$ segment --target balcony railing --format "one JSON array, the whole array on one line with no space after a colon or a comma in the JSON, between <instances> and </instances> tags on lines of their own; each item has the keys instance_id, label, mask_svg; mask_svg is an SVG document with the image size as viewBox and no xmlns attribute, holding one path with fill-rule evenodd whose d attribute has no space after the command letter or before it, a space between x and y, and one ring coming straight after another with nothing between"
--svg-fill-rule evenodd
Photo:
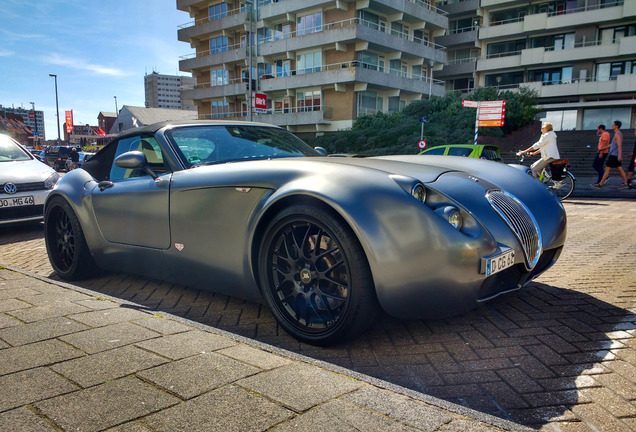
<instances>
[{"instance_id":1,"label":"balcony railing","mask_svg":"<svg viewBox=\"0 0 636 432\"><path fill-rule=\"evenodd\" d=\"M447 48L429 41L429 40L416 37L407 33L394 30L387 26L381 26L376 23L358 18L352 18L350 19L323 24L309 28L304 28L300 33L297 31L285 33L286 37L282 37L280 33L275 32L268 37L259 36L258 41L259 45L267 42L271 42L298 37L320 32L344 28L351 28L360 25L385 33L393 35L399 38L437 49L444 50Z\"/></svg>"},{"instance_id":2,"label":"balcony railing","mask_svg":"<svg viewBox=\"0 0 636 432\"><path fill-rule=\"evenodd\" d=\"M527 48L520 50L509 51L500 53L489 54L484 58L488 59L506 57L510 56L521 55L522 51L529 49L544 48L545 52L561 51L565 51L580 48L591 47L603 45L612 45L619 44L620 40L609 42L605 42L598 40L594 41L588 41L575 43L571 45L567 46L562 46L557 48L557 46L545 46L543 47L539 46L535 47Z\"/></svg>"},{"instance_id":3,"label":"balcony railing","mask_svg":"<svg viewBox=\"0 0 636 432\"><path fill-rule=\"evenodd\" d=\"M188 22L177 26L179 30L180 29L188 28L208 22L217 20L227 16L230 16L241 13L246 13L245 9L239 8L227 11L222 15L220 15L216 18L211 19L209 16L204 18Z\"/></svg>"},{"instance_id":4,"label":"balcony railing","mask_svg":"<svg viewBox=\"0 0 636 432\"><path fill-rule=\"evenodd\" d=\"M252 115L283 115L309 113L318 112L322 113L322 118L329 120L332 118L333 111L333 107L322 105L310 105L308 106L291 106L280 108L269 108L265 110L252 110ZM247 120L249 113L246 109L241 111L229 111L204 114L198 114L198 119L232 119Z\"/></svg>"},{"instance_id":5,"label":"balcony railing","mask_svg":"<svg viewBox=\"0 0 636 432\"><path fill-rule=\"evenodd\" d=\"M260 80L295 77L321 72L341 70L347 68L356 68L358 67L413 80L431 83L431 78L421 74L405 72L400 69L393 69L389 67L381 67L376 64L368 63L356 60L350 61L297 69L288 71L283 74L269 73L263 73L258 76ZM247 83L248 79L244 77L218 81L210 81L193 85L187 85L181 86L181 90L202 89L236 84L242 82ZM432 78L432 84L443 84L443 80L439 80Z\"/></svg>"},{"instance_id":6,"label":"balcony railing","mask_svg":"<svg viewBox=\"0 0 636 432\"><path fill-rule=\"evenodd\" d=\"M548 17L558 16L563 15L590 11L609 8L610 7L622 6L624 4L624 0L615 0L601 4L594 4L576 8L568 8L558 11L554 11L547 13ZM490 24L491 26L495 26L507 24L512 23L521 22L524 20L524 16L518 16L518 17L502 20L491 21ZM534 14L529 13L528 15L536 15L536 13Z\"/></svg>"},{"instance_id":7,"label":"balcony railing","mask_svg":"<svg viewBox=\"0 0 636 432\"><path fill-rule=\"evenodd\" d=\"M408 0L409 2L425 8L434 12L440 15L444 16L448 15L448 13L431 4L431 0ZM278 3L282 3L287 0L257 0L258 9L269 4ZM439 0L437 3L440 4ZM464 0L459 0L462 1Z\"/></svg>"}]
</instances>

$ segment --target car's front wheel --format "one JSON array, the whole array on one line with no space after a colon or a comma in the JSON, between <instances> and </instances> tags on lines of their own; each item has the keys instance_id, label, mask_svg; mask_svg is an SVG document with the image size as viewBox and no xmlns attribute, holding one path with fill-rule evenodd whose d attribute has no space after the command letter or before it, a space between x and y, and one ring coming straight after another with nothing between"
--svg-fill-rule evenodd
<instances>
[{"instance_id":1,"label":"car's front wheel","mask_svg":"<svg viewBox=\"0 0 636 432\"><path fill-rule=\"evenodd\" d=\"M367 259L357 239L348 227L324 210L311 206L294 206L281 211L272 220L265 231L259 257L259 278L264 296L273 314L281 326L290 334L303 342L323 346L335 344L359 335L369 327L379 312L379 308Z\"/></svg>"},{"instance_id":2,"label":"car's front wheel","mask_svg":"<svg viewBox=\"0 0 636 432\"><path fill-rule=\"evenodd\" d=\"M45 210L45 242L50 262L56 273L65 280L76 280L94 275L99 271L91 255L78 219L71 207L64 198L57 196L51 199Z\"/></svg>"}]
</instances>

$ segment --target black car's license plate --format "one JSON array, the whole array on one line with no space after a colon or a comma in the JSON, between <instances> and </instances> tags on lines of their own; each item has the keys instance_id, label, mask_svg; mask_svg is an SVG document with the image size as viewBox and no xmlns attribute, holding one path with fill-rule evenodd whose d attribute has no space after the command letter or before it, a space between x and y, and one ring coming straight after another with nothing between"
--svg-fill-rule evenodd
<instances>
[{"instance_id":1,"label":"black car's license plate","mask_svg":"<svg viewBox=\"0 0 636 432\"><path fill-rule=\"evenodd\" d=\"M34 196L21 196L23 197L4 198L0 198L0 208L21 206L34 205Z\"/></svg>"}]
</instances>

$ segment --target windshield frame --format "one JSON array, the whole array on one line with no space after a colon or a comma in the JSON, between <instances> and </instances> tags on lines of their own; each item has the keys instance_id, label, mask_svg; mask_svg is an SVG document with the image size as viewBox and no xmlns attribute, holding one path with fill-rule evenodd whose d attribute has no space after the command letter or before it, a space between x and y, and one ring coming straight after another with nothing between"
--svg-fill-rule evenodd
<instances>
[{"instance_id":1,"label":"windshield frame","mask_svg":"<svg viewBox=\"0 0 636 432\"><path fill-rule=\"evenodd\" d=\"M165 131L165 138L171 146L185 168L189 168L206 165L222 164L236 162L296 157L318 157L322 155L295 135L285 129L274 126L246 124L208 124L204 125L191 125L175 127Z\"/></svg>"}]
</instances>

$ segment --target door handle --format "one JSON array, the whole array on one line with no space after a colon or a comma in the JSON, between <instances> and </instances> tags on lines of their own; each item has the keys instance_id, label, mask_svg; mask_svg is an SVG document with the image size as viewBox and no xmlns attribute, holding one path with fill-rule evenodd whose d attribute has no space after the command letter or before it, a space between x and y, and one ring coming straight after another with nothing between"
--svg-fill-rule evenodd
<instances>
[{"instance_id":1,"label":"door handle","mask_svg":"<svg viewBox=\"0 0 636 432\"><path fill-rule=\"evenodd\" d=\"M114 184L112 181L106 180L98 183L98 188L99 186L100 191L104 191L106 189L110 188L114 186Z\"/></svg>"}]
</instances>

